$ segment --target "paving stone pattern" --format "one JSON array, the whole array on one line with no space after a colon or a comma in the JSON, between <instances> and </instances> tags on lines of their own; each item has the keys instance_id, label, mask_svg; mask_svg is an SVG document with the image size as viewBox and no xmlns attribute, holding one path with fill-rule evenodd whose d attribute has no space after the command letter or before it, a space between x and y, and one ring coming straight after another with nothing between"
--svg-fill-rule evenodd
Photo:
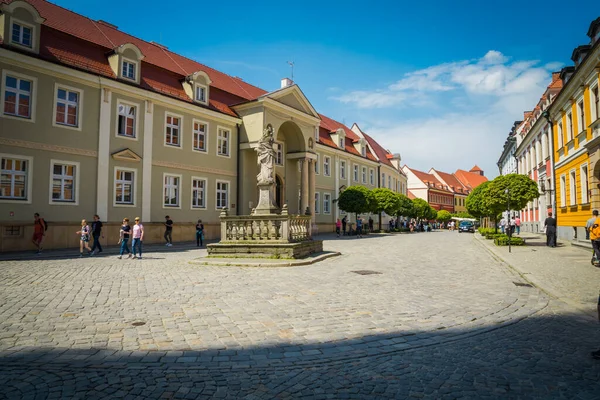
<instances>
[{"instance_id":1,"label":"paving stone pattern","mask_svg":"<svg viewBox=\"0 0 600 400\"><path fill-rule=\"evenodd\" d=\"M326 239L325 250L341 251L344 255L315 265L289 268L223 267L201 266L189 263L192 257L203 255L203 250L181 253L148 253L144 260L118 260L114 257L0 262L0 397L13 398L347 398L499 398L594 398L600 394L600 362L590 359L589 352L600 346L598 323L534 287L514 285L525 280L491 254L471 235L436 232L407 235L368 236L363 239ZM361 275L351 272L370 269L382 274Z\"/></svg>"}]
</instances>

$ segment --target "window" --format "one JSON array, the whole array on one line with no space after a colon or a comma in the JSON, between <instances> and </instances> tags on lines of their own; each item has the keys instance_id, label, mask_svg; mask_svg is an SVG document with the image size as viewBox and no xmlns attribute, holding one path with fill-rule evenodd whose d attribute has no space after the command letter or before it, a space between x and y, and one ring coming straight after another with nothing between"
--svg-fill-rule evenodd
<instances>
[{"instance_id":1,"label":"window","mask_svg":"<svg viewBox=\"0 0 600 400\"><path fill-rule=\"evenodd\" d=\"M569 140L573 140L574 136L573 127L573 122L572 113L569 113L567 116L567 132Z\"/></svg>"},{"instance_id":2,"label":"window","mask_svg":"<svg viewBox=\"0 0 600 400\"><path fill-rule=\"evenodd\" d=\"M327 193L324 193L323 196L323 213L326 214L330 214L331 210L331 194Z\"/></svg>"},{"instance_id":3,"label":"window","mask_svg":"<svg viewBox=\"0 0 600 400\"><path fill-rule=\"evenodd\" d=\"M181 117L175 116L170 114L166 114L165 137L165 145L177 147L180 147L181 125Z\"/></svg>"},{"instance_id":4,"label":"window","mask_svg":"<svg viewBox=\"0 0 600 400\"><path fill-rule=\"evenodd\" d=\"M371 169L369 171L369 179L370 185L374 185L374 171L375 170Z\"/></svg>"},{"instance_id":5,"label":"window","mask_svg":"<svg viewBox=\"0 0 600 400\"><path fill-rule=\"evenodd\" d=\"M128 104L118 103L118 123L117 132L118 136L121 136L131 138L136 138L136 107Z\"/></svg>"},{"instance_id":6,"label":"window","mask_svg":"<svg viewBox=\"0 0 600 400\"><path fill-rule=\"evenodd\" d=\"M576 174L575 170L570 172L570 177L569 184L570 190L569 192L570 200L569 204L573 206L577 204L576 199Z\"/></svg>"},{"instance_id":7,"label":"window","mask_svg":"<svg viewBox=\"0 0 600 400\"><path fill-rule=\"evenodd\" d=\"M194 121L193 126L193 150L197 151L206 152L207 150L207 133L208 129L206 128L209 126L205 123L197 121Z\"/></svg>"},{"instance_id":8,"label":"window","mask_svg":"<svg viewBox=\"0 0 600 400\"><path fill-rule=\"evenodd\" d=\"M363 143L361 146L361 155L364 157L366 157L366 147Z\"/></svg>"},{"instance_id":9,"label":"window","mask_svg":"<svg viewBox=\"0 0 600 400\"><path fill-rule=\"evenodd\" d=\"M364 184L366 184L367 180L367 169L366 167L362 167L361 176L363 185Z\"/></svg>"},{"instance_id":10,"label":"window","mask_svg":"<svg viewBox=\"0 0 600 400\"><path fill-rule=\"evenodd\" d=\"M391 176L388 176L388 186L386 186L390 189L392 189L392 185Z\"/></svg>"},{"instance_id":11,"label":"window","mask_svg":"<svg viewBox=\"0 0 600 400\"><path fill-rule=\"evenodd\" d=\"M136 80L136 63L133 62L129 60L124 59L122 62L122 77L132 80Z\"/></svg>"},{"instance_id":12,"label":"window","mask_svg":"<svg viewBox=\"0 0 600 400\"><path fill-rule=\"evenodd\" d=\"M593 117L592 122L600 118L600 102L598 86L597 86L591 90L592 114Z\"/></svg>"},{"instance_id":13,"label":"window","mask_svg":"<svg viewBox=\"0 0 600 400\"><path fill-rule=\"evenodd\" d=\"M27 201L29 194L29 182L30 160L13 156L1 156L0 163L1 176L0 181L0 199L10 200Z\"/></svg>"},{"instance_id":14,"label":"window","mask_svg":"<svg viewBox=\"0 0 600 400\"><path fill-rule=\"evenodd\" d=\"M315 127L315 135L314 133L315 142L316 144L319 140L319 127Z\"/></svg>"},{"instance_id":15,"label":"window","mask_svg":"<svg viewBox=\"0 0 600 400\"><path fill-rule=\"evenodd\" d=\"M163 192L164 196L163 205L165 207L179 207L180 183L180 176L164 174L163 183Z\"/></svg>"},{"instance_id":16,"label":"window","mask_svg":"<svg viewBox=\"0 0 600 400\"><path fill-rule=\"evenodd\" d=\"M227 208L228 206L228 192L229 182L217 181L216 188L216 208L218 209Z\"/></svg>"},{"instance_id":17,"label":"window","mask_svg":"<svg viewBox=\"0 0 600 400\"><path fill-rule=\"evenodd\" d=\"M217 154L221 156L229 156L229 151L230 131L228 130L223 128L219 128L218 131Z\"/></svg>"},{"instance_id":18,"label":"window","mask_svg":"<svg viewBox=\"0 0 600 400\"><path fill-rule=\"evenodd\" d=\"M79 123L78 122L79 110L80 92L62 87L57 87L56 92L55 124L73 127L77 127Z\"/></svg>"},{"instance_id":19,"label":"window","mask_svg":"<svg viewBox=\"0 0 600 400\"><path fill-rule=\"evenodd\" d=\"M207 90L206 86L198 84L196 86L195 95L195 99L200 102L205 103L207 102L206 95Z\"/></svg>"},{"instance_id":20,"label":"window","mask_svg":"<svg viewBox=\"0 0 600 400\"><path fill-rule=\"evenodd\" d=\"M345 147L345 139L344 137L340 137L339 140L339 148L344 149Z\"/></svg>"},{"instance_id":21,"label":"window","mask_svg":"<svg viewBox=\"0 0 600 400\"><path fill-rule=\"evenodd\" d=\"M385 173L382 173L381 187L385 188L386 186L386 177Z\"/></svg>"},{"instance_id":22,"label":"window","mask_svg":"<svg viewBox=\"0 0 600 400\"><path fill-rule=\"evenodd\" d=\"M585 129L585 118L584 103L582 99L578 104L577 109L578 107L578 131L582 133Z\"/></svg>"},{"instance_id":23,"label":"window","mask_svg":"<svg viewBox=\"0 0 600 400\"><path fill-rule=\"evenodd\" d=\"M115 205L134 205L135 177L135 171L133 170L119 168L115 168L115 181L114 186L115 194Z\"/></svg>"},{"instance_id":24,"label":"window","mask_svg":"<svg viewBox=\"0 0 600 400\"><path fill-rule=\"evenodd\" d=\"M562 120L560 121L558 125L558 147L560 148L564 146L563 126Z\"/></svg>"},{"instance_id":25,"label":"window","mask_svg":"<svg viewBox=\"0 0 600 400\"><path fill-rule=\"evenodd\" d=\"M319 169L320 170L319 166L320 160L320 156L321 155L317 154L317 159L313 162L316 175L320 173Z\"/></svg>"},{"instance_id":26,"label":"window","mask_svg":"<svg viewBox=\"0 0 600 400\"><path fill-rule=\"evenodd\" d=\"M206 187L207 183L206 179L200 178L192 178L192 199L191 208L206 208Z\"/></svg>"},{"instance_id":27,"label":"window","mask_svg":"<svg viewBox=\"0 0 600 400\"><path fill-rule=\"evenodd\" d=\"M51 164L52 169L51 196L51 202L76 202L75 183L77 170L77 166L73 164L56 161L52 161Z\"/></svg>"},{"instance_id":28,"label":"window","mask_svg":"<svg viewBox=\"0 0 600 400\"><path fill-rule=\"evenodd\" d=\"M324 157L323 166L323 174L326 176L330 176L330 170L331 158L326 156Z\"/></svg>"},{"instance_id":29,"label":"window","mask_svg":"<svg viewBox=\"0 0 600 400\"><path fill-rule=\"evenodd\" d=\"M358 182L359 174L359 169L358 165L354 165L353 168L353 181Z\"/></svg>"},{"instance_id":30,"label":"window","mask_svg":"<svg viewBox=\"0 0 600 400\"><path fill-rule=\"evenodd\" d=\"M3 112L6 115L30 119L31 117L32 95L33 81L9 75L6 75L4 81L3 99L4 103Z\"/></svg>"},{"instance_id":31,"label":"window","mask_svg":"<svg viewBox=\"0 0 600 400\"><path fill-rule=\"evenodd\" d=\"M588 193L589 189L588 180L588 168L587 164L581 166L580 176L581 196L581 200L582 204L585 204L589 203Z\"/></svg>"},{"instance_id":32,"label":"window","mask_svg":"<svg viewBox=\"0 0 600 400\"><path fill-rule=\"evenodd\" d=\"M12 27L12 31L11 40L13 44L16 44L30 48L32 48L32 40L33 36L32 33L32 28L24 25L20 23L13 22Z\"/></svg>"},{"instance_id":33,"label":"window","mask_svg":"<svg viewBox=\"0 0 600 400\"><path fill-rule=\"evenodd\" d=\"M340 161L340 178L342 179L346 179L346 162L344 161Z\"/></svg>"},{"instance_id":34,"label":"window","mask_svg":"<svg viewBox=\"0 0 600 400\"><path fill-rule=\"evenodd\" d=\"M314 208L315 214L319 214L320 212L319 204L320 200L320 194L321 193L317 192L315 194Z\"/></svg>"}]
</instances>

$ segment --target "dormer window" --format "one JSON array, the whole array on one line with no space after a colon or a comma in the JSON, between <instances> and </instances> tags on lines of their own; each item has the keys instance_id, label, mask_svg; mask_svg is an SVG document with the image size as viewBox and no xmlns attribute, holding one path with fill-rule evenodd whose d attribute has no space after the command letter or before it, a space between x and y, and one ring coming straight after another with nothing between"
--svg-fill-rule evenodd
<instances>
[{"instance_id":1,"label":"dormer window","mask_svg":"<svg viewBox=\"0 0 600 400\"><path fill-rule=\"evenodd\" d=\"M361 147L361 153L363 157L366 157L366 146L363 144Z\"/></svg>"},{"instance_id":2,"label":"dormer window","mask_svg":"<svg viewBox=\"0 0 600 400\"><path fill-rule=\"evenodd\" d=\"M339 139L339 143L338 147L342 148L342 150L345 146L345 138L341 137Z\"/></svg>"},{"instance_id":3,"label":"dormer window","mask_svg":"<svg viewBox=\"0 0 600 400\"><path fill-rule=\"evenodd\" d=\"M122 77L128 79L136 81L136 75L137 77L136 71L137 67L136 69L137 64L131 60L127 59L123 59L122 64Z\"/></svg>"},{"instance_id":4,"label":"dormer window","mask_svg":"<svg viewBox=\"0 0 600 400\"><path fill-rule=\"evenodd\" d=\"M13 44L17 44L25 47L32 48L32 34L33 28L25 25L19 22L13 22L12 27L12 34L11 39Z\"/></svg>"},{"instance_id":5,"label":"dormer window","mask_svg":"<svg viewBox=\"0 0 600 400\"><path fill-rule=\"evenodd\" d=\"M196 85L195 96L195 100L204 103L206 103L206 96L207 90L206 86L198 84Z\"/></svg>"}]
</instances>

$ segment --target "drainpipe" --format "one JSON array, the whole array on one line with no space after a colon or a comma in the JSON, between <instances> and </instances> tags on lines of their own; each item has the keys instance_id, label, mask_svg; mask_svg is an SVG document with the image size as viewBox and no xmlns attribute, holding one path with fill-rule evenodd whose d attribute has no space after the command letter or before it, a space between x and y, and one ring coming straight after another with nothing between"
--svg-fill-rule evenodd
<instances>
[{"instance_id":1,"label":"drainpipe","mask_svg":"<svg viewBox=\"0 0 600 400\"><path fill-rule=\"evenodd\" d=\"M381 188L381 167L382 166L378 165L377 170L377 187L380 188ZM378 221L379 229L381 232L382 228L382 215L380 211L378 215Z\"/></svg>"},{"instance_id":2,"label":"drainpipe","mask_svg":"<svg viewBox=\"0 0 600 400\"><path fill-rule=\"evenodd\" d=\"M237 169L236 178L236 215L239 215L238 210L240 210L241 205L240 202L241 197L240 182L240 142L241 138L240 131L240 124L236 124L237 128L237 139L236 160L236 171Z\"/></svg>"},{"instance_id":3,"label":"drainpipe","mask_svg":"<svg viewBox=\"0 0 600 400\"><path fill-rule=\"evenodd\" d=\"M554 148L553 123L547 110L542 114L548 122L549 126L549 132L550 154L550 163L552 167L551 169L552 187L551 197L552 209L554 218L558 221L557 209L556 198L556 183L555 174L554 159L555 153ZM557 232L558 230L558 222L557 224Z\"/></svg>"}]
</instances>

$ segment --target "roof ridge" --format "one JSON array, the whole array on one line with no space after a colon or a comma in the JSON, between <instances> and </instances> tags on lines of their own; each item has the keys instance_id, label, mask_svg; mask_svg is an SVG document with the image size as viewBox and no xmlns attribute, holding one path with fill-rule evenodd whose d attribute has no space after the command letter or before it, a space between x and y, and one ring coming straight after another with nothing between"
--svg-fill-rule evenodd
<instances>
[{"instance_id":1,"label":"roof ridge","mask_svg":"<svg viewBox=\"0 0 600 400\"><path fill-rule=\"evenodd\" d=\"M176 65L184 72L184 76L186 76L190 74L172 57L171 56L165 49L164 47L156 45L157 44L152 43L150 44L154 44L157 47L162 50L165 55L171 60L173 61L175 65Z\"/></svg>"},{"instance_id":2,"label":"roof ridge","mask_svg":"<svg viewBox=\"0 0 600 400\"><path fill-rule=\"evenodd\" d=\"M88 18L93 24L100 33L112 44L113 48L117 47L113 41L98 27L96 21L95 21L90 18Z\"/></svg>"}]
</instances>

